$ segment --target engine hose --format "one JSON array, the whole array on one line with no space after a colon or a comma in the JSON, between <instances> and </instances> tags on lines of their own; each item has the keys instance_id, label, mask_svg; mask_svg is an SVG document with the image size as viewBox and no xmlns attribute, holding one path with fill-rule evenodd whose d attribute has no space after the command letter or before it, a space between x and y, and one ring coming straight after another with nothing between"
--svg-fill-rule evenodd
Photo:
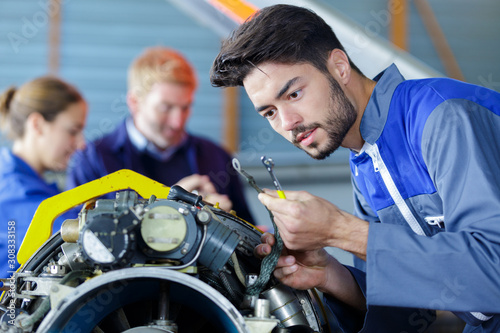
<instances>
[{"instance_id":1,"label":"engine hose","mask_svg":"<svg viewBox=\"0 0 500 333\"><path fill-rule=\"evenodd\" d=\"M241 301L241 297L238 297L237 293L231 288L231 285L227 278L222 271L218 274L211 271L204 272L206 273L201 273L203 276L202 281L203 281L218 291L235 304Z\"/></svg>"},{"instance_id":2,"label":"engine hose","mask_svg":"<svg viewBox=\"0 0 500 333\"><path fill-rule=\"evenodd\" d=\"M275 236L276 243L272 246L271 253L265 257L262 261L261 266L260 273L256 281L250 286L246 290L246 294L250 296L259 295L263 290L269 281L272 273L274 270L283 248L283 242L279 233L279 231L274 221L274 217L272 213L268 210L273 227L275 231L274 238Z\"/></svg>"},{"instance_id":3,"label":"engine hose","mask_svg":"<svg viewBox=\"0 0 500 333\"><path fill-rule=\"evenodd\" d=\"M45 315L50 309L50 298L46 297L42 302L38 308L30 315L26 317L17 317L21 319L18 321L16 321L16 325L21 328L25 329L30 327L33 325Z\"/></svg>"},{"instance_id":4,"label":"engine hose","mask_svg":"<svg viewBox=\"0 0 500 333\"><path fill-rule=\"evenodd\" d=\"M219 272L219 277L226 291L227 291L233 302L236 302L238 299L238 297L233 289L226 276L224 272L220 271L222 272Z\"/></svg>"},{"instance_id":5,"label":"engine hose","mask_svg":"<svg viewBox=\"0 0 500 333\"><path fill-rule=\"evenodd\" d=\"M77 278L85 278L90 276L93 274L92 271L88 270L80 270L76 271L73 271L64 276L60 281L59 284L65 284Z\"/></svg>"},{"instance_id":6,"label":"engine hose","mask_svg":"<svg viewBox=\"0 0 500 333\"><path fill-rule=\"evenodd\" d=\"M234 270L240 282L243 286L247 286L245 284L245 275L239 264L238 258L237 257L236 252L234 252L231 254L230 261L232 261L232 262Z\"/></svg>"},{"instance_id":7,"label":"engine hose","mask_svg":"<svg viewBox=\"0 0 500 333\"><path fill-rule=\"evenodd\" d=\"M220 281L220 277L219 279L212 271L207 270L206 272L200 272L200 279L217 290L220 291L224 289L224 288L219 281Z\"/></svg>"}]
</instances>

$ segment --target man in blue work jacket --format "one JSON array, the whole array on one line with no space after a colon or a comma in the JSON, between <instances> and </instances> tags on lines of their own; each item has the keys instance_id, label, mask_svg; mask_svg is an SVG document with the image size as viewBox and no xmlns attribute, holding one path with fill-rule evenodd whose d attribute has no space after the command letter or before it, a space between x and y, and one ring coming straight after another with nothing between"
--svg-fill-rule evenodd
<instances>
[{"instance_id":1,"label":"man in blue work jacket","mask_svg":"<svg viewBox=\"0 0 500 333\"><path fill-rule=\"evenodd\" d=\"M319 288L345 332L423 332L435 315L426 309L452 311L467 323L465 332L500 332L500 143L500 94L488 89L444 78L405 81L394 64L370 81L351 61L330 27L318 16L307 9L285 5L277 5L263 9L237 29L223 44L211 71L211 83L216 86L243 86L259 114L268 120L274 130L315 159L325 159L340 146L351 149L350 161L355 203L354 215L339 210L334 204L305 192L285 191L286 200L269 191L259 195L260 201L271 210L285 245L274 274L284 283L298 289ZM343 266L323 249L328 246L338 247L355 254L355 267ZM275 237L267 234L254 252L261 256L269 253Z\"/></svg>"}]
</instances>

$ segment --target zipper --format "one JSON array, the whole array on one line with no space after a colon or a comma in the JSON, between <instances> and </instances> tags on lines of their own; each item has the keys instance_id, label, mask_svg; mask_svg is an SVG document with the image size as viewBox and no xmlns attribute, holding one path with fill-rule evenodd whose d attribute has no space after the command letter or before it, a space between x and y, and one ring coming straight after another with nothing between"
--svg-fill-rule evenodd
<instances>
[{"instance_id":1,"label":"zipper","mask_svg":"<svg viewBox=\"0 0 500 333\"><path fill-rule=\"evenodd\" d=\"M424 219L429 225L433 226L435 225L441 228L444 226L444 216L429 216L424 218Z\"/></svg>"},{"instance_id":2,"label":"zipper","mask_svg":"<svg viewBox=\"0 0 500 333\"><path fill-rule=\"evenodd\" d=\"M374 171L379 172L389 193L391 197L402 214L404 218L408 224L415 233L419 235L425 235L425 233L413 214L397 188L395 183L393 179L380 154L377 144L372 145L366 142L365 145L367 145L366 153L371 157L373 163Z\"/></svg>"},{"instance_id":3,"label":"zipper","mask_svg":"<svg viewBox=\"0 0 500 333\"><path fill-rule=\"evenodd\" d=\"M473 316L481 321L487 321L493 317L492 315L490 316L484 314L480 312L470 312Z\"/></svg>"}]
</instances>

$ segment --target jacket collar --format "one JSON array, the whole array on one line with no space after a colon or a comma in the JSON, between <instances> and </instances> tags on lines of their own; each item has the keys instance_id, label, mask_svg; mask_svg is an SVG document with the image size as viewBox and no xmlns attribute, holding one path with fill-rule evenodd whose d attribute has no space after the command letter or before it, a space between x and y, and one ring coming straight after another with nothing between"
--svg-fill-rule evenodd
<instances>
[{"instance_id":1,"label":"jacket collar","mask_svg":"<svg viewBox=\"0 0 500 333\"><path fill-rule=\"evenodd\" d=\"M30 177L34 177L41 178L36 171L22 159L14 154L10 149L6 147L2 147L0 150L0 161L2 165L2 173L9 174L14 173L18 173L30 176Z\"/></svg>"},{"instance_id":2,"label":"jacket collar","mask_svg":"<svg viewBox=\"0 0 500 333\"><path fill-rule=\"evenodd\" d=\"M387 118L389 109L393 94L397 86L405 80L399 71L396 65L392 64L373 79L377 82L363 115L360 126L360 131L364 140L370 144L374 144L380 136L384 128Z\"/></svg>"}]
</instances>

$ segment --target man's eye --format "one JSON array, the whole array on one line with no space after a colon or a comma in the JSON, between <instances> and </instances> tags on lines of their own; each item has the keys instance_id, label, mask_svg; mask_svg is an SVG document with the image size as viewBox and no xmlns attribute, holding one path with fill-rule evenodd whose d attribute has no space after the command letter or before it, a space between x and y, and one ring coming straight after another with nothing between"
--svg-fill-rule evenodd
<instances>
[{"instance_id":1,"label":"man's eye","mask_svg":"<svg viewBox=\"0 0 500 333\"><path fill-rule=\"evenodd\" d=\"M275 115L276 111L275 109L271 109L271 110L266 111L263 115L264 118L269 119L270 119Z\"/></svg>"},{"instance_id":2,"label":"man's eye","mask_svg":"<svg viewBox=\"0 0 500 333\"><path fill-rule=\"evenodd\" d=\"M300 97L301 95L302 90L298 90L293 92L289 95L290 99L295 99Z\"/></svg>"},{"instance_id":3,"label":"man's eye","mask_svg":"<svg viewBox=\"0 0 500 333\"><path fill-rule=\"evenodd\" d=\"M164 104L161 105L157 107L157 111L161 113L165 113L169 112L172 108L172 105Z\"/></svg>"}]
</instances>

